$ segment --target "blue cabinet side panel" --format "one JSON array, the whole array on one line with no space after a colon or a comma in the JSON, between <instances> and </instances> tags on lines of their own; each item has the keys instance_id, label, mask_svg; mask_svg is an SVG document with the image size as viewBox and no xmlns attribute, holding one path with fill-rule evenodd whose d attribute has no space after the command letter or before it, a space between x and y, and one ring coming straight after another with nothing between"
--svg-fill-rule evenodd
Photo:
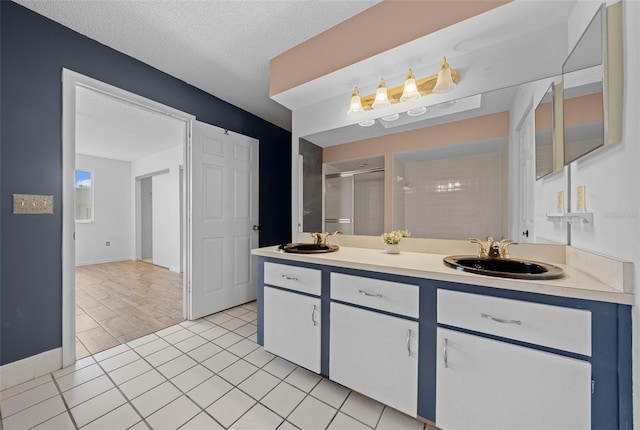
<instances>
[{"instance_id":1,"label":"blue cabinet side panel","mask_svg":"<svg viewBox=\"0 0 640 430\"><path fill-rule=\"evenodd\" d=\"M264 346L264 257L258 257L257 260L257 321L256 319L257 327L257 344Z\"/></svg>"},{"instance_id":2,"label":"blue cabinet side panel","mask_svg":"<svg viewBox=\"0 0 640 430\"><path fill-rule=\"evenodd\" d=\"M321 335L321 374L326 377L329 377L330 340L330 272L324 267L322 271L321 308L321 326L322 330Z\"/></svg>"},{"instance_id":3,"label":"blue cabinet side panel","mask_svg":"<svg viewBox=\"0 0 640 430\"><path fill-rule=\"evenodd\" d=\"M619 390L618 398L619 412L619 428L627 430L633 429L632 366L632 317L631 306L622 305L618 305L618 368Z\"/></svg>"},{"instance_id":4,"label":"blue cabinet side panel","mask_svg":"<svg viewBox=\"0 0 640 430\"><path fill-rule=\"evenodd\" d=\"M435 422L436 398L436 377L437 343L436 328L437 322L436 318L437 312L437 288L429 282L424 282L420 285L419 310L420 319L419 324L420 333L418 375L418 407L417 411L419 416Z\"/></svg>"},{"instance_id":5,"label":"blue cabinet side panel","mask_svg":"<svg viewBox=\"0 0 640 430\"><path fill-rule=\"evenodd\" d=\"M0 95L0 152L0 262L2 269L0 275L0 366L62 346L62 69L66 68L196 116L198 120L256 138L260 141L259 162L261 167L259 173L259 205L260 247L289 241L291 221L291 133L129 56L97 42L11 1L0 1ZM14 193L53 195L53 215L13 215L10 202Z\"/></svg>"}]
</instances>

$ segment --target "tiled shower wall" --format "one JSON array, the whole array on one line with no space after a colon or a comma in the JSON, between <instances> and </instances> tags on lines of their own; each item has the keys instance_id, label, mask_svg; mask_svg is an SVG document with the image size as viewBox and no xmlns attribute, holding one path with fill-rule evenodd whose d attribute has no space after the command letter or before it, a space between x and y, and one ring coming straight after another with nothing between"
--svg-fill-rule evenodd
<instances>
[{"instance_id":1,"label":"tiled shower wall","mask_svg":"<svg viewBox=\"0 0 640 430\"><path fill-rule=\"evenodd\" d=\"M383 233L384 227L384 172L377 172L358 175L354 176L354 234L363 235L379 235Z\"/></svg>"},{"instance_id":2,"label":"tiled shower wall","mask_svg":"<svg viewBox=\"0 0 640 430\"><path fill-rule=\"evenodd\" d=\"M408 183L403 190L405 218L403 226L401 221L394 223L400 228L410 229L412 235L418 237L460 239L472 237L484 238L491 236L498 240L507 235L506 219L507 197L505 156L499 152L410 163L405 164L405 179ZM393 212L402 213L401 208ZM397 203L403 199L394 199Z\"/></svg>"}]
</instances>

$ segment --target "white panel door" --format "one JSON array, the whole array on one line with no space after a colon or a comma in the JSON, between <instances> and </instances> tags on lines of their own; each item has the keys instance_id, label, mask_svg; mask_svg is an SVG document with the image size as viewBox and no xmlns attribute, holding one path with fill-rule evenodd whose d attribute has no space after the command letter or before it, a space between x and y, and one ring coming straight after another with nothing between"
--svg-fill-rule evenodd
<instances>
[{"instance_id":1,"label":"white panel door","mask_svg":"<svg viewBox=\"0 0 640 430\"><path fill-rule=\"evenodd\" d=\"M331 309L329 374L331 379L339 383L412 416L417 416L418 343L419 333L419 322L407 320L332 302Z\"/></svg>"},{"instance_id":2,"label":"white panel door","mask_svg":"<svg viewBox=\"0 0 640 430\"><path fill-rule=\"evenodd\" d=\"M258 232L251 227L258 225L258 140L197 121L193 121L191 145L189 155L191 161L189 202L191 211L189 254L190 276L188 294L188 319L194 319L256 299L256 264L252 264L251 249L258 247Z\"/></svg>"},{"instance_id":3,"label":"white panel door","mask_svg":"<svg viewBox=\"0 0 640 430\"><path fill-rule=\"evenodd\" d=\"M264 349L281 357L319 374L321 370L321 299L268 287L264 287Z\"/></svg>"},{"instance_id":4,"label":"white panel door","mask_svg":"<svg viewBox=\"0 0 640 430\"><path fill-rule=\"evenodd\" d=\"M587 362L438 327L437 332L436 424L441 428L449 430L462 429L512 430L527 429L590 429L590 395L591 365Z\"/></svg>"},{"instance_id":5,"label":"white panel door","mask_svg":"<svg viewBox=\"0 0 640 430\"><path fill-rule=\"evenodd\" d=\"M518 195L519 203L519 237L514 238L515 241L534 243L534 189L535 175L534 144L533 140L534 136L533 125L533 110L530 110L517 130L519 149L519 163L520 167L519 174L519 191Z\"/></svg>"}]
</instances>

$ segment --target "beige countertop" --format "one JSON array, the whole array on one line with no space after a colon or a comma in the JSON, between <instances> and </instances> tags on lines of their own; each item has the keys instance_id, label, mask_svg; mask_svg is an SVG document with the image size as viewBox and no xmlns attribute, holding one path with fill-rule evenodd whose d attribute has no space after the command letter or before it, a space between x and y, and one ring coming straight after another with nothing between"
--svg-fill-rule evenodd
<instances>
[{"instance_id":1,"label":"beige countertop","mask_svg":"<svg viewBox=\"0 0 640 430\"><path fill-rule=\"evenodd\" d=\"M296 254L280 252L277 246L256 249L252 250L253 255L310 263L400 275L498 288L566 297L625 304L633 304L633 294L624 293L613 287L580 270L565 264L556 264L564 269L566 275L561 279L533 281L493 277L463 272L446 267L441 260L448 255L417 252L402 252L398 254L388 254L383 250L340 246L340 251L324 254Z\"/></svg>"}]
</instances>

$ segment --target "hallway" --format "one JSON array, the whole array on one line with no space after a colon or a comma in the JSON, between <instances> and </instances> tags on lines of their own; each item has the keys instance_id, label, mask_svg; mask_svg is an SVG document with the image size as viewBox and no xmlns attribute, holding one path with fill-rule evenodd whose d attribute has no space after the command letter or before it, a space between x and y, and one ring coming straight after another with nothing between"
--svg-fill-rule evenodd
<instances>
[{"instance_id":1,"label":"hallway","mask_svg":"<svg viewBox=\"0 0 640 430\"><path fill-rule=\"evenodd\" d=\"M183 314L183 296L182 275L148 263L139 261L122 261L118 262L76 267L76 356L80 359L184 321Z\"/></svg>"}]
</instances>

